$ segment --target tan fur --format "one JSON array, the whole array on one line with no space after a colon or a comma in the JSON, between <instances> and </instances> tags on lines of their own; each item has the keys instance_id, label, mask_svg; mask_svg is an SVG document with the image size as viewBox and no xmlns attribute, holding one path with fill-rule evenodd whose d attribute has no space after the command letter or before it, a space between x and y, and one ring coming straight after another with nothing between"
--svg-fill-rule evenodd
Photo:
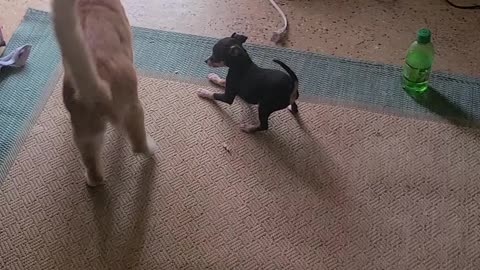
<instances>
[{"instance_id":1,"label":"tan fur","mask_svg":"<svg viewBox=\"0 0 480 270\"><path fill-rule=\"evenodd\" d=\"M133 63L132 39L128 20L120 0L53 0L52 5L54 27L62 54L65 72L63 91L64 102L70 114L74 138L87 170L87 185L94 186L101 184L104 178L100 162L100 154L103 142L103 137L107 122L111 122L126 132L136 153L151 154L155 148L155 144L146 134L144 124L144 116L143 109L137 94L137 78Z\"/></svg>"}]
</instances>

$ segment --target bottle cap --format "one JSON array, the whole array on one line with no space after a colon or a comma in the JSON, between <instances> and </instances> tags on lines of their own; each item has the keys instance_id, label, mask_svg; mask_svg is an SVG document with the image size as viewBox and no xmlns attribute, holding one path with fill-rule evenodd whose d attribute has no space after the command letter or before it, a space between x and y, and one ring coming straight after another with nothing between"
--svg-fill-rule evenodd
<instances>
[{"instance_id":1,"label":"bottle cap","mask_svg":"<svg viewBox=\"0 0 480 270\"><path fill-rule=\"evenodd\" d=\"M426 28L421 28L423 29L418 30L417 35L417 42L421 44L426 44L430 42L431 40L431 32L430 30Z\"/></svg>"}]
</instances>

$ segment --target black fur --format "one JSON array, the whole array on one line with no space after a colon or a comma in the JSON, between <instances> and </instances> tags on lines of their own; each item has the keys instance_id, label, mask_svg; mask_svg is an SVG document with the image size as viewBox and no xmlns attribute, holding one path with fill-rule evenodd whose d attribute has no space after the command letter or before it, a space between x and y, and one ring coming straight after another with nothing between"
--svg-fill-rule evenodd
<instances>
[{"instance_id":1,"label":"black fur","mask_svg":"<svg viewBox=\"0 0 480 270\"><path fill-rule=\"evenodd\" d=\"M293 113L297 113L297 106L295 101L298 97L298 79L295 73L285 64L278 60L272 60L281 66L287 73L278 70L261 68L254 63L243 46L248 37L234 33L231 37L222 39L214 45L212 56L206 61L209 66L218 67L225 65L229 68L226 83L225 93L218 93L214 94L214 99L232 104L237 95L249 104L259 104L259 112L260 126L255 131L268 130L268 118L274 112L286 108L290 105Z\"/></svg>"}]
</instances>

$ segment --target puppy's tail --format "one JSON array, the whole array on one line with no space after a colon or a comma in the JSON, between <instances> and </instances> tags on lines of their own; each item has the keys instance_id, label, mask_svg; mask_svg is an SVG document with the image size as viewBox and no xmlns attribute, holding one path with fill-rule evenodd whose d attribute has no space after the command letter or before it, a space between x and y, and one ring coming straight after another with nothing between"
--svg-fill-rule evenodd
<instances>
[{"instance_id":1,"label":"puppy's tail","mask_svg":"<svg viewBox=\"0 0 480 270\"><path fill-rule=\"evenodd\" d=\"M54 28L65 65L69 70L72 76L73 84L81 99L88 104L98 103L105 104L111 100L111 94L110 89L107 83L99 77L97 69L92 56L89 51L78 19L76 7L77 7L77 0L52 0L53 22Z\"/></svg>"},{"instance_id":2,"label":"puppy's tail","mask_svg":"<svg viewBox=\"0 0 480 270\"><path fill-rule=\"evenodd\" d=\"M299 84L298 78L294 72L284 63L282 61L275 59L272 61L280 65L289 75L292 78L294 86L293 96L291 98L291 104L296 100L299 98L298 86Z\"/></svg>"}]
</instances>

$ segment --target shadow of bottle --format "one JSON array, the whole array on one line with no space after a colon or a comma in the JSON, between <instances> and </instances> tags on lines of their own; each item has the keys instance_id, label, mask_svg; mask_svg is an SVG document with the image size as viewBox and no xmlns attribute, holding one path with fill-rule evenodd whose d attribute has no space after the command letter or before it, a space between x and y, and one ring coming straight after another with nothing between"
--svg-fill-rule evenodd
<instances>
[{"instance_id":1,"label":"shadow of bottle","mask_svg":"<svg viewBox=\"0 0 480 270\"><path fill-rule=\"evenodd\" d=\"M434 88L430 86L425 92L420 92L406 91L408 95L412 97L416 102L418 104L426 108L433 113L443 118L453 124L458 126L467 127L472 127L476 126L475 122L471 115L459 106L452 102L446 97L439 92Z\"/></svg>"}]
</instances>

